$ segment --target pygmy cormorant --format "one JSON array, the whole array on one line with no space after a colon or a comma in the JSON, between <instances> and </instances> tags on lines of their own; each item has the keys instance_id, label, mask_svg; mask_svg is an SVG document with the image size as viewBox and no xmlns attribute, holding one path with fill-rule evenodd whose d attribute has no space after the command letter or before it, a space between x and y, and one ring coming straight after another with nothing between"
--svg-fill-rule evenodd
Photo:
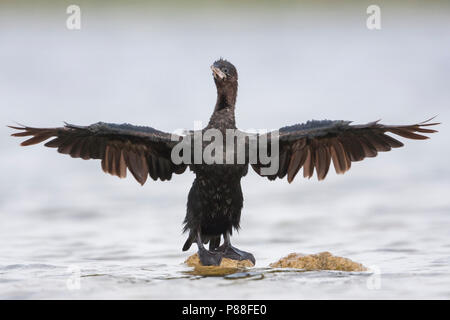
<instances>
[{"instance_id":1,"label":"pygmy cormorant","mask_svg":"<svg viewBox=\"0 0 450 320\"><path fill-rule=\"evenodd\" d=\"M86 159L101 159L102 171L124 178L128 169L138 182L142 185L146 182L148 175L154 180L170 180L173 173L180 174L188 167L196 176L188 196L187 211L184 223L184 231L188 232L188 238L183 247L183 251L188 250L193 242L197 243L199 256L203 265L218 265L223 257L241 260L248 259L255 263L253 255L233 247L229 241L233 229L238 229L243 202L243 198L240 180L247 174L249 163L257 174L263 175L262 170L267 165L258 160L251 162L246 154L244 163L237 164L201 163L175 163L171 156L173 148L179 141L173 139L173 135L149 127L135 126L128 124L113 124L100 122L87 126L81 126L66 124L62 127L52 128L36 128L24 126L10 126L22 132L11 134L18 137L31 136L28 140L22 142L22 146L33 145L52 138L45 146L55 148L61 153L68 154L72 157ZM292 181L302 167L304 177L311 178L315 168L319 181L326 177L332 160L336 173L341 174L349 170L353 161L360 161L367 157L374 157L379 153L403 146L401 142L386 134L389 133L411 139L428 139L421 133L432 133L437 131L428 128L438 123L425 122L409 125L383 125L377 121L361 125L353 125L348 121L312 121L302 124L298 124L281 128L278 135L279 151L277 159L279 169L267 175L270 180L287 177L288 182ZM204 133L208 129L216 129L225 135L226 129L236 129L235 116L235 106L238 88L238 76L236 68L228 61L220 59L211 66L217 90L217 100L214 111L207 126L200 132ZM184 137L191 138L199 131L189 131ZM269 144L271 136L267 133L265 142ZM202 142L201 150L205 149L209 143ZM258 142L263 135L256 135ZM209 250L203 246L209 242ZM224 157L229 150L225 148ZM221 246L221 235L224 240Z\"/></svg>"}]
</instances>

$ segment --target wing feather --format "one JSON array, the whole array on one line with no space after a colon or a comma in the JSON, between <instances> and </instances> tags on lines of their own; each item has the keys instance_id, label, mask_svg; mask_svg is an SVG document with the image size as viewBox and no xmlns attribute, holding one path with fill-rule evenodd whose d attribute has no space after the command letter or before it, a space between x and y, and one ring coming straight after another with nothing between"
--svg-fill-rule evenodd
<instances>
[{"instance_id":1,"label":"wing feather","mask_svg":"<svg viewBox=\"0 0 450 320\"><path fill-rule=\"evenodd\" d=\"M170 180L173 173L180 174L186 170L187 164L174 165L170 158L171 150L176 143L171 140L171 135L149 127L142 127L125 124L119 125L100 122L89 126L80 126L67 124L63 127L53 128L35 128L24 126L10 126L10 128L21 131L11 134L16 137L31 137L21 143L25 146L33 145L51 139L43 145L52 148L56 148L59 153L68 154L72 157L84 159L100 159L103 172L123 178L127 176L127 168L141 185L145 183L149 174L155 180Z\"/></svg>"},{"instance_id":2,"label":"wing feather","mask_svg":"<svg viewBox=\"0 0 450 320\"><path fill-rule=\"evenodd\" d=\"M297 150L293 155L290 160L288 170L287 169L288 175L288 182L294 181L293 180L300 169L303 165L306 159L307 154L307 150Z\"/></svg>"},{"instance_id":3,"label":"wing feather","mask_svg":"<svg viewBox=\"0 0 450 320\"><path fill-rule=\"evenodd\" d=\"M314 167L319 181L323 180L327 175L332 161L337 174L342 174L351 169L352 162L360 161L366 158L375 157L381 152L387 152L394 148L399 148L403 146L402 142L391 136L388 133L414 140L422 140L429 139L423 133L431 134L437 131L428 127L439 125L430 121L434 118L412 125L384 125L376 121L360 125L352 125L350 121L335 121L327 120L319 121L313 120L306 123L281 128L279 132L280 152L278 173L267 176L269 179L282 178L287 174L287 179L290 184L299 171L303 167L303 177L310 178L314 173ZM264 165L258 163L252 165L255 171L261 175L261 169Z\"/></svg>"},{"instance_id":4,"label":"wing feather","mask_svg":"<svg viewBox=\"0 0 450 320\"><path fill-rule=\"evenodd\" d=\"M303 176L308 179L312 177L314 172L314 152L313 154L312 149L309 145L305 147L306 151L306 157L305 162L303 168Z\"/></svg>"}]
</instances>

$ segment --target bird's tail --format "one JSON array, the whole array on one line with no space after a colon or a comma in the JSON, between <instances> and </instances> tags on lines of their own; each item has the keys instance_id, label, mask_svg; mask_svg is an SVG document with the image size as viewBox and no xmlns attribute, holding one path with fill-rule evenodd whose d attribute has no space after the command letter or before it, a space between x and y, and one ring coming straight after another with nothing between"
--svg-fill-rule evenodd
<instances>
[{"instance_id":1,"label":"bird's tail","mask_svg":"<svg viewBox=\"0 0 450 320\"><path fill-rule=\"evenodd\" d=\"M220 246L221 237L219 236L215 236L217 237L211 237L209 240L209 250L212 251L218 247Z\"/></svg>"},{"instance_id":2,"label":"bird's tail","mask_svg":"<svg viewBox=\"0 0 450 320\"><path fill-rule=\"evenodd\" d=\"M192 233L190 233L186 241L183 246L182 251L186 251L189 250L189 249L194 241L195 241L195 235L194 237Z\"/></svg>"},{"instance_id":3,"label":"bird's tail","mask_svg":"<svg viewBox=\"0 0 450 320\"><path fill-rule=\"evenodd\" d=\"M213 250L218 247L219 247L221 239L220 234L219 236L207 237L202 237L203 243L205 244L209 242L209 250ZM194 241L196 241L196 236L192 233L190 233L186 241L183 246L182 251L188 251Z\"/></svg>"}]
</instances>

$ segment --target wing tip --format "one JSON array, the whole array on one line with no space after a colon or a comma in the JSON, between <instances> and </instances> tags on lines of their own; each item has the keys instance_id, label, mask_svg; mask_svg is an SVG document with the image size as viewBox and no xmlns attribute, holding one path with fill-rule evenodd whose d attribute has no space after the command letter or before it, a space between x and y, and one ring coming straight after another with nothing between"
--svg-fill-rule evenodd
<instances>
[{"instance_id":1,"label":"wing tip","mask_svg":"<svg viewBox=\"0 0 450 320\"><path fill-rule=\"evenodd\" d=\"M424 121L419 123L420 124L425 124L433 120L437 117L438 117L438 114L436 114L436 115Z\"/></svg>"},{"instance_id":2,"label":"wing tip","mask_svg":"<svg viewBox=\"0 0 450 320\"><path fill-rule=\"evenodd\" d=\"M15 127L14 125L7 125L5 126L11 129L18 130L24 131L22 130L26 130L29 128L26 126L21 124L14 121L16 123ZM20 137L23 132L15 132L17 133L12 133L11 136L18 137Z\"/></svg>"}]
</instances>

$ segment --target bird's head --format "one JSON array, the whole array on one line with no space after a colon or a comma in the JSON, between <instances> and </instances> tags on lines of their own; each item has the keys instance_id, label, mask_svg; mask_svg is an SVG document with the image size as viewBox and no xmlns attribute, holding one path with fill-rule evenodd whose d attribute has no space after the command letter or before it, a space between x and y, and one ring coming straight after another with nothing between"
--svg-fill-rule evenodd
<instances>
[{"instance_id":1,"label":"bird's head","mask_svg":"<svg viewBox=\"0 0 450 320\"><path fill-rule=\"evenodd\" d=\"M213 76L217 86L223 86L229 84L237 83L238 77L237 71L233 64L221 58L221 59L215 61L211 67L212 73L213 71Z\"/></svg>"}]
</instances>

